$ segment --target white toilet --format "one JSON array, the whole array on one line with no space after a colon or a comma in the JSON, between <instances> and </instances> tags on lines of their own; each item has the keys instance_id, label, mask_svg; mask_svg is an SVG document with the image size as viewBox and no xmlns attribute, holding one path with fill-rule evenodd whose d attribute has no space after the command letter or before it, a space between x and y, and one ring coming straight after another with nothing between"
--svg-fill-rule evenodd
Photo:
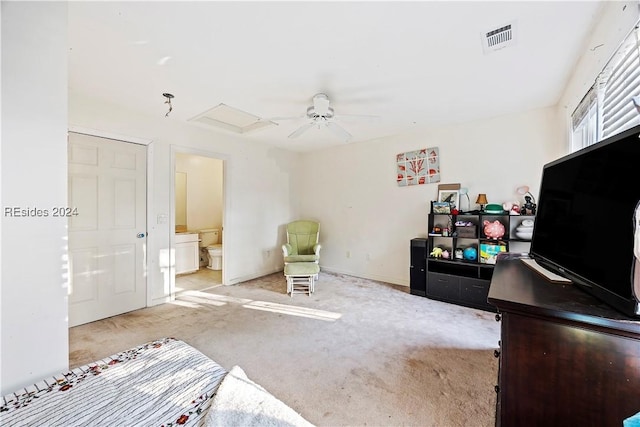
<instances>
[{"instance_id":1,"label":"white toilet","mask_svg":"<svg viewBox=\"0 0 640 427\"><path fill-rule=\"evenodd\" d=\"M220 239L220 234L218 229L204 229L199 231L200 237L200 248L207 251L209 261L207 268L214 270L222 270L222 258L223 252L221 243L218 243Z\"/></svg>"}]
</instances>

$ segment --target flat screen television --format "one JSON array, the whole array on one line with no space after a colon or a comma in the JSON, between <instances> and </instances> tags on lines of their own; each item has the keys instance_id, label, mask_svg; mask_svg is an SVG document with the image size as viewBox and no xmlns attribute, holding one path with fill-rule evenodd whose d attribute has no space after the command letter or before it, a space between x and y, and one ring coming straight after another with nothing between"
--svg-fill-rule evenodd
<instances>
[{"instance_id":1,"label":"flat screen television","mask_svg":"<svg viewBox=\"0 0 640 427\"><path fill-rule=\"evenodd\" d=\"M544 165L542 175L536 216L529 255L543 267L572 281L575 285L628 316L640 318L640 264L634 255L635 232L638 232L638 251L640 251L640 125Z\"/></svg>"}]
</instances>

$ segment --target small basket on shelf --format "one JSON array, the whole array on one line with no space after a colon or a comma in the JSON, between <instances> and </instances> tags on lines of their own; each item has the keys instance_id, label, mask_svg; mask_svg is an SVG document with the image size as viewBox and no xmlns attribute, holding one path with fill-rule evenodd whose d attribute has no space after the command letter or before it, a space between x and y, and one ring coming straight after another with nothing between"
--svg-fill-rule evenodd
<instances>
[{"instance_id":1,"label":"small basket on shelf","mask_svg":"<svg viewBox=\"0 0 640 427\"><path fill-rule=\"evenodd\" d=\"M477 234L477 227L474 225L468 225L464 226L456 226L457 237L460 238L475 238Z\"/></svg>"}]
</instances>

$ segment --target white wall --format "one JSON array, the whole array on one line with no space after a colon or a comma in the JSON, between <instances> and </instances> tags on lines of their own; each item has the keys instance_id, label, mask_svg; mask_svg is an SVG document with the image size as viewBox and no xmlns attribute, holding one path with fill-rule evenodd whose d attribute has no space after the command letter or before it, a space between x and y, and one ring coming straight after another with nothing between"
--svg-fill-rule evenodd
<instances>
[{"instance_id":1,"label":"white wall","mask_svg":"<svg viewBox=\"0 0 640 427\"><path fill-rule=\"evenodd\" d=\"M66 2L1 2L2 32L2 130L1 135L2 207L0 336L1 348L0 393L6 394L24 385L68 369L68 350L66 232L66 218L52 217L52 207L67 205L67 77ZM10 207L33 208L50 211L48 217L10 217L5 210Z\"/></svg>"},{"instance_id":2,"label":"white wall","mask_svg":"<svg viewBox=\"0 0 640 427\"><path fill-rule=\"evenodd\" d=\"M553 107L516 115L504 116L486 120L438 128L420 130L410 134L344 146L307 154L303 158L301 170L305 170L296 186L299 197L301 216L318 219L321 223L321 266L327 271L332 271L404 285L409 284L409 247L411 238L427 236L427 218L431 200L437 199L437 184L430 184L400 187L396 183L396 153L437 146L440 150L442 177L441 183L459 183L468 188L472 206L478 193L486 193L490 203L501 203L519 198L514 189L521 185L528 184L533 194L537 194L543 164L557 157L561 151L563 130L558 123Z\"/></svg>"}]
</instances>

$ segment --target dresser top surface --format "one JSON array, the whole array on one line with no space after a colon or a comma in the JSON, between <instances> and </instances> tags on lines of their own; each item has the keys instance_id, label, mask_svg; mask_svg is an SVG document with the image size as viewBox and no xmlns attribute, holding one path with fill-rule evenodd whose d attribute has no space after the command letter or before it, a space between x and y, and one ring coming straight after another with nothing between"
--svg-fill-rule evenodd
<instances>
[{"instance_id":1,"label":"dresser top surface","mask_svg":"<svg viewBox=\"0 0 640 427\"><path fill-rule=\"evenodd\" d=\"M501 311L519 312L551 317L561 318L573 321L582 322L618 330L624 330L640 335L640 319L631 318L605 304L591 295L572 284L555 283L548 280L539 273L528 267L521 261L520 257L508 255L499 259L495 267L487 300Z\"/></svg>"}]
</instances>

